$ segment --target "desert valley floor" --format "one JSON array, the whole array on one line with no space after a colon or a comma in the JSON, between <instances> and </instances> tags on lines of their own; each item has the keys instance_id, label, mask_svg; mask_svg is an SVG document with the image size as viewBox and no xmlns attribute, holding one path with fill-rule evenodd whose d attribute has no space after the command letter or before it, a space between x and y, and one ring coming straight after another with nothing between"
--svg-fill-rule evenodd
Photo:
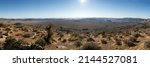
<instances>
[{"instance_id":1,"label":"desert valley floor","mask_svg":"<svg viewBox=\"0 0 150 67\"><path fill-rule=\"evenodd\" d=\"M42 23L45 25L41 25L41 22L37 20L1 20L0 23L0 49L3 50L149 50L150 48L150 22L146 22L128 23L117 23L113 22L109 23L87 23L89 22L81 23L68 23L68 24L64 22L65 23L50 23L44 24L45 22ZM32 22L30 26L29 22Z\"/></svg>"}]
</instances>

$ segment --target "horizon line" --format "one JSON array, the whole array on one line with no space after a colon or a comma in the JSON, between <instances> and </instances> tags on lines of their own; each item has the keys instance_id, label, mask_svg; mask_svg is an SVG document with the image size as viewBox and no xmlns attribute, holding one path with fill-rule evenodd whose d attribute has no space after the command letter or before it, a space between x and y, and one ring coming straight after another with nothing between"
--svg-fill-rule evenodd
<instances>
[{"instance_id":1,"label":"horizon line","mask_svg":"<svg viewBox=\"0 0 150 67\"><path fill-rule=\"evenodd\" d=\"M33 18L30 17L26 18L28 17L24 18L1 18L0 16L0 19L82 19L95 18L115 18L113 19L118 18L131 18L144 19L150 19L150 18L145 18L133 17L69 17L67 18L63 17L65 18L61 17L60 18L58 17L59 18L53 17L55 18L49 17L40 17L42 18L38 17L31 17Z\"/></svg>"}]
</instances>

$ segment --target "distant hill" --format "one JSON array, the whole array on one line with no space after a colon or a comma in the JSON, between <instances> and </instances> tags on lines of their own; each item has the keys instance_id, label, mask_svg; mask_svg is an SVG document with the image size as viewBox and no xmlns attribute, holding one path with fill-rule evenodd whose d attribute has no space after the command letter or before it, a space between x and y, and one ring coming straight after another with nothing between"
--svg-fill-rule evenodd
<instances>
[{"instance_id":1,"label":"distant hill","mask_svg":"<svg viewBox=\"0 0 150 67\"><path fill-rule=\"evenodd\" d=\"M145 20L147 19L137 18L68 18L70 19L66 18L30 18L16 19L10 19L4 18L0 18L0 20L40 20L51 21L58 22L56 21L67 22L140 22Z\"/></svg>"},{"instance_id":2,"label":"distant hill","mask_svg":"<svg viewBox=\"0 0 150 67\"><path fill-rule=\"evenodd\" d=\"M81 19L71 19L75 21L86 22L140 22L145 20L146 19L136 18L85 18Z\"/></svg>"}]
</instances>

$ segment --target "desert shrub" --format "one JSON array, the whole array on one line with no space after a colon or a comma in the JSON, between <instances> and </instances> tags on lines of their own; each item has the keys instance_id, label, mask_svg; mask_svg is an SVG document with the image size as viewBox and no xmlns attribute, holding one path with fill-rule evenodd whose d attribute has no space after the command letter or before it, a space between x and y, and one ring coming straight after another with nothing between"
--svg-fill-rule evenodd
<instances>
[{"instance_id":1,"label":"desert shrub","mask_svg":"<svg viewBox=\"0 0 150 67\"><path fill-rule=\"evenodd\" d=\"M145 24L147 23L142 23L141 29L142 28L149 28L149 25Z\"/></svg>"},{"instance_id":2,"label":"desert shrub","mask_svg":"<svg viewBox=\"0 0 150 67\"><path fill-rule=\"evenodd\" d=\"M34 27L33 32L40 33L39 28L37 28L35 29Z\"/></svg>"},{"instance_id":3,"label":"desert shrub","mask_svg":"<svg viewBox=\"0 0 150 67\"><path fill-rule=\"evenodd\" d=\"M147 41L147 43L146 41L144 45L148 48L150 48L150 41Z\"/></svg>"},{"instance_id":4,"label":"desert shrub","mask_svg":"<svg viewBox=\"0 0 150 67\"><path fill-rule=\"evenodd\" d=\"M92 43L88 43L84 45L81 49L82 50L102 50L100 49L102 48L97 45Z\"/></svg>"},{"instance_id":5,"label":"desert shrub","mask_svg":"<svg viewBox=\"0 0 150 67\"><path fill-rule=\"evenodd\" d=\"M7 31L11 31L11 29L9 28L4 29Z\"/></svg>"},{"instance_id":6,"label":"desert shrub","mask_svg":"<svg viewBox=\"0 0 150 67\"><path fill-rule=\"evenodd\" d=\"M28 38L29 38L33 37L36 33L31 32L29 33L25 33L23 36L23 37Z\"/></svg>"},{"instance_id":7,"label":"desert shrub","mask_svg":"<svg viewBox=\"0 0 150 67\"><path fill-rule=\"evenodd\" d=\"M23 37L28 38L32 37L31 36L30 34L24 34Z\"/></svg>"},{"instance_id":8,"label":"desert shrub","mask_svg":"<svg viewBox=\"0 0 150 67\"><path fill-rule=\"evenodd\" d=\"M8 26L6 24L0 23L0 27L6 28Z\"/></svg>"},{"instance_id":9,"label":"desert shrub","mask_svg":"<svg viewBox=\"0 0 150 67\"><path fill-rule=\"evenodd\" d=\"M130 36L129 41L133 42L138 43L139 41L138 42L136 37L131 37Z\"/></svg>"},{"instance_id":10,"label":"desert shrub","mask_svg":"<svg viewBox=\"0 0 150 67\"><path fill-rule=\"evenodd\" d=\"M25 44L22 40L18 40L14 39L16 38L8 37L3 45L3 49L6 50L43 50L43 47L39 45L35 45L25 46Z\"/></svg>"},{"instance_id":11,"label":"desert shrub","mask_svg":"<svg viewBox=\"0 0 150 67\"><path fill-rule=\"evenodd\" d=\"M61 25L60 30L61 31L64 29Z\"/></svg>"},{"instance_id":12,"label":"desert shrub","mask_svg":"<svg viewBox=\"0 0 150 67\"><path fill-rule=\"evenodd\" d=\"M0 45L0 50L4 49L3 48L1 42Z\"/></svg>"},{"instance_id":13,"label":"desert shrub","mask_svg":"<svg viewBox=\"0 0 150 67\"><path fill-rule=\"evenodd\" d=\"M14 23L14 25L19 26L23 26L25 24L21 23Z\"/></svg>"},{"instance_id":14,"label":"desert shrub","mask_svg":"<svg viewBox=\"0 0 150 67\"><path fill-rule=\"evenodd\" d=\"M71 33L72 31L68 29L62 28L64 29L59 30L62 31L67 34Z\"/></svg>"},{"instance_id":15,"label":"desert shrub","mask_svg":"<svg viewBox=\"0 0 150 67\"><path fill-rule=\"evenodd\" d=\"M142 34L137 33L136 32L133 36L137 38L142 36L140 35Z\"/></svg>"},{"instance_id":16,"label":"desert shrub","mask_svg":"<svg viewBox=\"0 0 150 67\"><path fill-rule=\"evenodd\" d=\"M24 42L20 40L18 42L15 38L9 37L8 37L3 45L3 48L6 50L21 50L23 47Z\"/></svg>"},{"instance_id":17,"label":"desert shrub","mask_svg":"<svg viewBox=\"0 0 150 67\"><path fill-rule=\"evenodd\" d=\"M89 42L93 41L92 42L96 41L92 38L88 38L87 41Z\"/></svg>"},{"instance_id":18,"label":"desert shrub","mask_svg":"<svg viewBox=\"0 0 150 67\"><path fill-rule=\"evenodd\" d=\"M101 40L102 44L107 44L107 41L105 40Z\"/></svg>"},{"instance_id":19,"label":"desert shrub","mask_svg":"<svg viewBox=\"0 0 150 67\"><path fill-rule=\"evenodd\" d=\"M78 41L73 44L77 47L81 47L82 43L79 41Z\"/></svg>"},{"instance_id":20,"label":"desert shrub","mask_svg":"<svg viewBox=\"0 0 150 67\"><path fill-rule=\"evenodd\" d=\"M3 38L3 35L0 34L0 38Z\"/></svg>"},{"instance_id":21,"label":"desert shrub","mask_svg":"<svg viewBox=\"0 0 150 67\"><path fill-rule=\"evenodd\" d=\"M28 50L44 50L44 48L42 46L38 45L35 44L35 45L28 46L27 49Z\"/></svg>"},{"instance_id":22,"label":"desert shrub","mask_svg":"<svg viewBox=\"0 0 150 67\"><path fill-rule=\"evenodd\" d=\"M101 34L104 35L107 33L104 31L102 31Z\"/></svg>"},{"instance_id":23,"label":"desert shrub","mask_svg":"<svg viewBox=\"0 0 150 67\"><path fill-rule=\"evenodd\" d=\"M121 46L122 44L123 43L119 40L116 40L116 45Z\"/></svg>"},{"instance_id":24,"label":"desert shrub","mask_svg":"<svg viewBox=\"0 0 150 67\"><path fill-rule=\"evenodd\" d=\"M42 46L42 47L47 45L47 43L44 39L40 39L36 41L35 44L37 44L41 46Z\"/></svg>"},{"instance_id":25,"label":"desert shrub","mask_svg":"<svg viewBox=\"0 0 150 67\"><path fill-rule=\"evenodd\" d=\"M64 43L68 41L65 39L61 42Z\"/></svg>"},{"instance_id":26,"label":"desert shrub","mask_svg":"<svg viewBox=\"0 0 150 67\"><path fill-rule=\"evenodd\" d=\"M9 35L8 32L7 32L2 35L8 36Z\"/></svg>"},{"instance_id":27,"label":"desert shrub","mask_svg":"<svg viewBox=\"0 0 150 67\"><path fill-rule=\"evenodd\" d=\"M136 46L135 42L127 40L125 43L126 43L128 47L135 47Z\"/></svg>"},{"instance_id":28,"label":"desert shrub","mask_svg":"<svg viewBox=\"0 0 150 67\"><path fill-rule=\"evenodd\" d=\"M19 33L14 36L19 36L23 35Z\"/></svg>"}]
</instances>

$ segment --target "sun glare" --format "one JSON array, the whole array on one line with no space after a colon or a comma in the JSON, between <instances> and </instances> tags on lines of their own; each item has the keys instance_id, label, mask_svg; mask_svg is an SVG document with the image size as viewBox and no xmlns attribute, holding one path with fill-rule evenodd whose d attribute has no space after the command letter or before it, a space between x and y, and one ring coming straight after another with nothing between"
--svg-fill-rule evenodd
<instances>
[{"instance_id":1,"label":"sun glare","mask_svg":"<svg viewBox=\"0 0 150 67\"><path fill-rule=\"evenodd\" d=\"M80 0L80 3L84 3L88 0Z\"/></svg>"}]
</instances>

